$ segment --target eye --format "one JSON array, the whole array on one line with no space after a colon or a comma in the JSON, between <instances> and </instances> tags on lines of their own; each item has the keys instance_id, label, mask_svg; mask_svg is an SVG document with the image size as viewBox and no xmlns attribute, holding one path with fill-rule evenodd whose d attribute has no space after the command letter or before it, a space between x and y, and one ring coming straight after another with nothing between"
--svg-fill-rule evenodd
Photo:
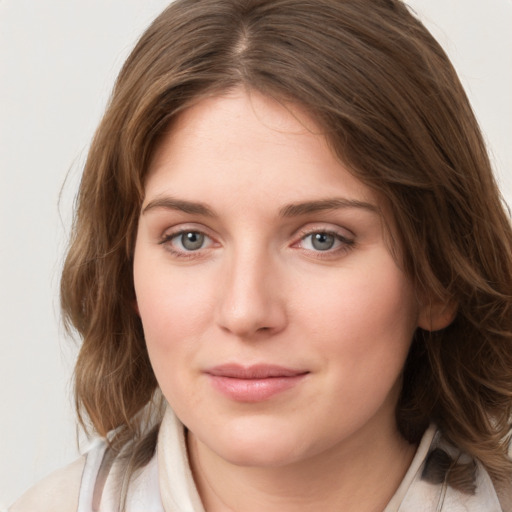
<instances>
[{"instance_id":1,"label":"eye","mask_svg":"<svg viewBox=\"0 0 512 512\"><path fill-rule=\"evenodd\" d=\"M198 251L209 247L213 242L210 237L200 231L188 230L183 230L176 233L171 233L167 235L162 239L161 244L165 245L174 253L186 253Z\"/></svg>"},{"instance_id":2,"label":"eye","mask_svg":"<svg viewBox=\"0 0 512 512\"><path fill-rule=\"evenodd\" d=\"M309 239L309 243L313 249L320 251L325 251L329 250L333 248L336 242L336 238L333 234L327 233L314 233L308 236L304 239Z\"/></svg>"},{"instance_id":3,"label":"eye","mask_svg":"<svg viewBox=\"0 0 512 512\"><path fill-rule=\"evenodd\" d=\"M328 253L331 254L350 249L354 244L354 240L346 237L336 232L326 231L314 231L304 234L301 238L298 244L301 248L308 251Z\"/></svg>"},{"instance_id":4,"label":"eye","mask_svg":"<svg viewBox=\"0 0 512 512\"><path fill-rule=\"evenodd\" d=\"M205 235L198 232L191 231L189 232L184 232L173 237L173 239L176 243L180 244L182 248L188 251L194 251L202 248L205 242Z\"/></svg>"}]
</instances>

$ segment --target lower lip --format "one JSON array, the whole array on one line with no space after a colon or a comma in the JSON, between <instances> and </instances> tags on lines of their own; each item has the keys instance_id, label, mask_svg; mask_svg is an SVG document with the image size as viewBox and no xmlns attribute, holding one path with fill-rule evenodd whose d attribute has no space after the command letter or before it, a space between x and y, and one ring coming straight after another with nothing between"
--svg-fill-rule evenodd
<instances>
[{"instance_id":1,"label":"lower lip","mask_svg":"<svg viewBox=\"0 0 512 512\"><path fill-rule=\"evenodd\" d=\"M306 374L300 374L293 376L264 378L258 379L244 379L213 375L209 375L210 380L214 388L233 400L243 402L259 402L267 400L276 395L286 391L294 387L303 380Z\"/></svg>"}]
</instances>

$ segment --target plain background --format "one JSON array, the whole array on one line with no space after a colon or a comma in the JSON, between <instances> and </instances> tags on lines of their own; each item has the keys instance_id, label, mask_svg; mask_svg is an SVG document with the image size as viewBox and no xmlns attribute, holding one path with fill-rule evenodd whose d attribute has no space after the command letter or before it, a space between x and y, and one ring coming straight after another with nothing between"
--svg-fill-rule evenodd
<instances>
[{"instance_id":1,"label":"plain background","mask_svg":"<svg viewBox=\"0 0 512 512\"><path fill-rule=\"evenodd\" d=\"M74 459L78 455L77 434L72 405L71 375L77 348L76 343L66 338L60 325L58 301L59 274L67 241L74 197L90 139L99 120L118 70L138 37L151 20L168 4L167 0L0 0L0 412L0 507L6 505L42 476ZM508 203L512 205L512 104L512 0L409 0L415 9L449 54L464 84L485 134L502 189Z\"/></svg>"}]
</instances>

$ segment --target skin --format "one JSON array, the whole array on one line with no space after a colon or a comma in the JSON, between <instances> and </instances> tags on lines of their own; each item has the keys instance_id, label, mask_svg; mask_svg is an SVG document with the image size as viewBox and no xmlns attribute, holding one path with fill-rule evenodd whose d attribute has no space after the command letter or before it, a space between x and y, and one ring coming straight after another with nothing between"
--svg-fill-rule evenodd
<instances>
[{"instance_id":1,"label":"skin","mask_svg":"<svg viewBox=\"0 0 512 512\"><path fill-rule=\"evenodd\" d=\"M182 114L159 146L149 169L135 249L134 274L137 302L154 371L166 399L189 430L188 441L191 467L207 511L382 511L403 478L416 449L399 436L394 418L401 373L415 328L433 320L419 304L412 285L389 251L384 223L392 224L378 195L354 177L332 153L318 127L298 106L281 104L258 93L237 89L223 95L203 99ZM237 401L216 389L208 373L212 367L229 363L243 365L272 364L300 370L306 375L290 388L261 401Z\"/></svg>"}]
</instances>

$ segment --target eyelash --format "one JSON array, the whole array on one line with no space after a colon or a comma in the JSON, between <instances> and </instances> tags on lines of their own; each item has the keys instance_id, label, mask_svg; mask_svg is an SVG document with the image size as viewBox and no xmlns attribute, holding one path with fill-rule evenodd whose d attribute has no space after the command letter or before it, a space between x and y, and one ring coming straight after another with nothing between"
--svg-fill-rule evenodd
<instances>
[{"instance_id":1,"label":"eyelash","mask_svg":"<svg viewBox=\"0 0 512 512\"><path fill-rule=\"evenodd\" d=\"M201 248L195 251L191 250L178 250L171 244L172 240L182 236L185 234L191 233L198 234L203 236L207 239L213 242L212 238L202 231L197 229L181 229L177 231L165 234L159 242L159 244L164 246L166 250L170 252L174 257L185 259L193 259L201 256Z\"/></svg>"},{"instance_id":2,"label":"eyelash","mask_svg":"<svg viewBox=\"0 0 512 512\"><path fill-rule=\"evenodd\" d=\"M324 251L320 250L308 249L298 247L302 250L309 253L314 253L316 258L326 259L341 255L351 250L355 245L355 240L347 237L333 230L315 229L300 232L298 241L294 243L290 246L294 247L303 242L309 237L316 235L322 235L334 237L334 243L338 242L339 246L333 249L329 248ZM194 259L202 256L203 247L196 250L182 250L174 248L171 242L175 239L184 235L193 233L203 236L211 242L210 246L215 243L212 238L202 231L195 229L181 229L178 231L169 233L163 236L159 243L161 245L175 257L185 259Z\"/></svg>"},{"instance_id":3,"label":"eyelash","mask_svg":"<svg viewBox=\"0 0 512 512\"><path fill-rule=\"evenodd\" d=\"M293 244L293 246L303 243L308 237L312 237L314 235L324 235L334 237L334 243L338 242L339 246L335 248L322 251L322 250L307 249L301 248L303 250L314 254L316 258L327 259L341 256L355 247L355 240L347 237L334 230L318 229L308 229L299 234L300 237L298 241Z\"/></svg>"}]
</instances>

